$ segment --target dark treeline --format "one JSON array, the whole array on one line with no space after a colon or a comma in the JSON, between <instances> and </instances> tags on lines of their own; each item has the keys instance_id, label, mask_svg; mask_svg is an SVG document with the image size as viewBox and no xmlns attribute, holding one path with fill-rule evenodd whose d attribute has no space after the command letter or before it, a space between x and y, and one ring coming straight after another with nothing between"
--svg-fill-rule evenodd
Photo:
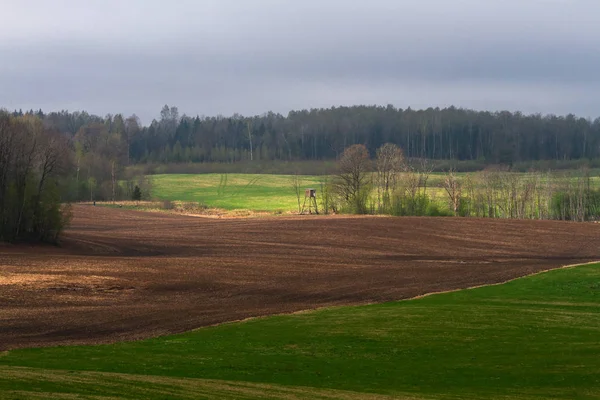
<instances>
[{"instance_id":1,"label":"dark treeline","mask_svg":"<svg viewBox=\"0 0 600 400\"><path fill-rule=\"evenodd\" d=\"M393 143L402 148L407 158L425 158L437 160L477 160L486 164L506 164L542 160L568 160L600 158L600 118L593 121L572 115L560 116L525 115L521 113L476 111L456 108L417 110L404 110L393 107L362 106L292 111L286 116L270 112L260 116L246 117L237 114L230 117L196 117L180 116L176 107L165 106L160 113L160 118L143 127L135 115L128 117L119 114L100 117L83 112L62 112L46 114L30 111L44 119L45 124L74 137L78 135L110 138L113 144L119 146L119 162L128 164L148 163L225 162L279 160L330 160L338 158L344 149L354 144L364 144L373 158L377 148L386 143Z\"/></svg>"}]
</instances>

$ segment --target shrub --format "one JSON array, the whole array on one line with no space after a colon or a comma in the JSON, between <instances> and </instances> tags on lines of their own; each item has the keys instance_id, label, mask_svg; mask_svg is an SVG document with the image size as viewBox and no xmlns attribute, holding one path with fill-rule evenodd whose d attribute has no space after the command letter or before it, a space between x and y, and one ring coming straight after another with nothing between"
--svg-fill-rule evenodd
<instances>
[{"instance_id":1,"label":"shrub","mask_svg":"<svg viewBox=\"0 0 600 400\"><path fill-rule=\"evenodd\" d=\"M563 191L554 193L551 199L551 203L550 205L553 218L561 220L579 220L583 215L583 219L588 220L597 220L600 213L600 190L590 190L588 193L584 194L571 193Z\"/></svg>"},{"instance_id":2,"label":"shrub","mask_svg":"<svg viewBox=\"0 0 600 400\"><path fill-rule=\"evenodd\" d=\"M142 198L142 193L140 187L137 185L136 185L133 192L132 196L132 200L136 201L140 201Z\"/></svg>"},{"instance_id":3,"label":"shrub","mask_svg":"<svg viewBox=\"0 0 600 400\"><path fill-rule=\"evenodd\" d=\"M423 216L427 215L427 210L430 204L430 198L425 194L419 194L413 197L404 195L398 195L394 196L391 214L397 216Z\"/></svg>"},{"instance_id":4,"label":"shrub","mask_svg":"<svg viewBox=\"0 0 600 400\"><path fill-rule=\"evenodd\" d=\"M453 216L453 214L450 210L442 209L438 204L431 202L430 202L427 207L426 212L426 216L437 217L446 217Z\"/></svg>"}]
</instances>

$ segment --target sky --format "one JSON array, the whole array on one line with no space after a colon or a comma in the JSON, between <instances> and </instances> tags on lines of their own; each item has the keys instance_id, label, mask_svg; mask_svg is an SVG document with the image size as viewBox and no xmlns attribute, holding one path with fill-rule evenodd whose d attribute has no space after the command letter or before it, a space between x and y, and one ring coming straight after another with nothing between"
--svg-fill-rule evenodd
<instances>
[{"instance_id":1,"label":"sky","mask_svg":"<svg viewBox=\"0 0 600 400\"><path fill-rule=\"evenodd\" d=\"M163 105L178 106L181 115L253 115L271 111L287 114L290 110L361 104L419 108L453 106L492 111L503 110L548 114L569 114L594 118L600 115L600 0L169 0L4 0L0 17L0 109L84 110L101 116L108 113L137 114L145 124L158 117Z\"/></svg>"}]
</instances>

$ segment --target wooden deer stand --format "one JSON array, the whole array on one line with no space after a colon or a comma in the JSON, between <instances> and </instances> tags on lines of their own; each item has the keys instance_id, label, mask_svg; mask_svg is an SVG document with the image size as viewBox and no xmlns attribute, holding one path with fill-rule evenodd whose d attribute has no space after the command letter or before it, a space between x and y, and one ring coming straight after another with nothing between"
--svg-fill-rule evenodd
<instances>
[{"instance_id":1,"label":"wooden deer stand","mask_svg":"<svg viewBox=\"0 0 600 400\"><path fill-rule=\"evenodd\" d=\"M307 214L305 213L312 214L314 210L314 214L319 214L317 205L316 194L316 190L314 189L306 189L305 192L305 198L301 213L302 215Z\"/></svg>"}]
</instances>

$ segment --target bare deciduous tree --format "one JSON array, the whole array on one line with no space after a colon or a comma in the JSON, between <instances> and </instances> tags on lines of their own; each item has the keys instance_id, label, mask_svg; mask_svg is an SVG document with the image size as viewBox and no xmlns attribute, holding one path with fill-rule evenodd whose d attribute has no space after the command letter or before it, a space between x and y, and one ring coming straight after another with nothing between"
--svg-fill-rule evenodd
<instances>
[{"instance_id":1,"label":"bare deciduous tree","mask_svg":"<svg viewBox=\"0 0 600 400\"><path fill-rule=\"evenodd\" d=\"M427 188L428 180L430 176L433 171L434 167L433 163L429 160L425 158L420 158L417 169L419 176L419 187L422 191L422 193L425 197L427 194Z\"/></svg>"},{"instance_id":2,"label":"bare deciduous tree","mask_svg":"<svg viewBox=\"0 0 600 400\"><path fill-rule=\"evenodd\" d=\"M411 166L407 166L404 173L403 173L401 182L402 190L409 199L415 200L419 192L420 184L420 180L419 173Z\"/></svg>"},{"instance_id":3,"label":"bare deciduous tree","mask_svg":"<svg viewBox=\"0 0 600 400\"><path fill-rule=\"evenodd\" d=\"M450 169L446 175L443 182L443 186L449 198L450 206L455 216L458 216L461 203L462 189L462 185L453 169Z\"/></svg>"},{"instance_id":4,"label":"bare deciduous tree","mask_svg":"<svg viewBox=\"0 0 600 400\"><path fill-rule=\"evenodd\" d=\"M471 174L467 174L463 179L462 184L465 195L467 202L465 212L465 216L480 216L478 196L473 178Z\"/></svg>"},{"instance_id":5,"label":"bare deciduous tree","mask_svg":"<svg viewBox=\"0 0 600 400\"><path fill-rule=\"evenodd\" d=\"M357 212L364 212L366 205L366 190L370 182L370 173L372 165L367 148L363 145L353 145L345 150L338 161L338 169L336 187L338 191L345 201L353 206L357 207Z\"/></svg>"},{"instance_id":6,"label":"bare deciduous tree","mask_svg":"<svg viewBox=\"0 0 600 400\"><path fill-rule=\"evenodd\" d=\"M390 192L394 191L396 187L399 175L403 169L404 165L404 158L402 150L397 145L389 143L386 143L377 150L376 163L376 169L377 173L376 178L377 183L378 205L380 209L387 209L390 205Z\"/></svg>"}]
</instances>

